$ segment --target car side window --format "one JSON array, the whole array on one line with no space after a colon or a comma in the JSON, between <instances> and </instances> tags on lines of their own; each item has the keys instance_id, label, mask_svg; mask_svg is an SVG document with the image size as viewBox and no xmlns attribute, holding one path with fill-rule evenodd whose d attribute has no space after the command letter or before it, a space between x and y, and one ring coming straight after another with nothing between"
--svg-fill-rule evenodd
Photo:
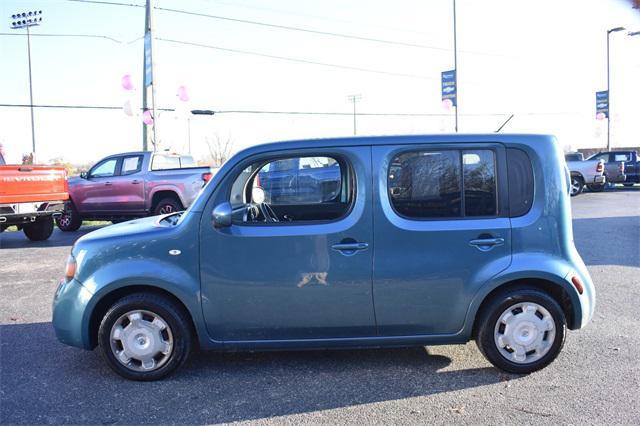
<instances>
[{"instance_id":1,"label":"car side window","mask_svg":"<svg viewBox=\"0 0 640 426\"><path fill-rule=\"evenodd\" d=\"M609 161L609 157L610 157L609 153L602 153L593 157L592 159L603 161L604 163L608 163Z\"/></svg>"},{"instance_id":2,"label":"car side window","mask_svg":"<svg viewBox=\"0 0 640 426\"><path fill-rule=\"evenodd\" d=\"M90 177L94 178L107 177L113 177L116 173L116 167L118 160L117 158L113 158L104 161L95 166L91 171Z\"/></svg>"},{"instance_id":3,"label":"car side window","mask_svg":"<svg viewBox=\"0 0 640 426\"><path fill-rule=\"evenodd\" d=\"M614 161L617 162L626 162L630 161L629 155L627 154L614 154Z\"/></svg>"},{"instance_id":4,"label":"car side window","mask_svg":"<svg viewBox=\"0 0 640 426\"><path fill-rule=\"evenodd\" d=\"M240 211L244 214L234 214L236 223L323 221L335 220L345 215L350 208L354 194L351 168L345 161L325 156L306 156L275 159L275 160L258 162L243 170L232 185L230 200L235 212Z\"/></svg>"},{"instance_id":5,"label":"car side window","mask_svg":"<svg viewBox=\"0 0 640 426\"><path fill-rule=\"evenodd\" d=\"M495 153L491 150L480 149L478 150L442 150L414 151L402 153L394 157L389 168L387 180L389 197L393 207L398 214L408 218L421 219L497 216L497 190Z\"/></svg>"},{"instance_id":6,"label":"car side window","mask_svg":"<svg viewBox=\"0 0 640 426\"><path fill-rule=\"evenodd\" d=\"M129 175L137 173L141 171L142 163L142 156L129 156L124 158L122 164L121 171L121 175Z\"/></svg>"}]
</instances>

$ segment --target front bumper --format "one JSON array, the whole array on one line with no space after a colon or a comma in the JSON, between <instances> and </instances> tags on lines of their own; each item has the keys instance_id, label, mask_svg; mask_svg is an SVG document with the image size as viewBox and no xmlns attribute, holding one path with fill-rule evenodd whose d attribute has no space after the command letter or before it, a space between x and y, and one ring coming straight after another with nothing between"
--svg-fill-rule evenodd
<instances>
[{"instance_id":1,"label":"front bumper","mask_svg":"<svg viewBox=\"0 0 640 426\"><path fill-rule=\"evenodd\" d=\"M52 324L54 328L56 336L60 342L73 346L85 349L91 349L90 338L89 340L87 318L85 318L87 311L87 306L93 295L90 291L83 286L78 280L74 279L70 281L61 281L54 296Z\"/></svg>"}]
</instances>

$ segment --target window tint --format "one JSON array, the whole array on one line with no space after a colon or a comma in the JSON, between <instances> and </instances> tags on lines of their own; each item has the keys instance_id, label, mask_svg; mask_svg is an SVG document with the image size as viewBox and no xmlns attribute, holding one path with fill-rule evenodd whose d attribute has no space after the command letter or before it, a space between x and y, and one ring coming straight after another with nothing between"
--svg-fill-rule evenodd
<instances>
[{"instance_id":1,"label":"window tint","mask_svg":"<svg viewBox=\"0 0 640 426\"><path fill-rule=\"evenodd\" d=\"M274 222L264 215L264 204L273 213L280 222L329 220L338 219L348 211L353 198L353 186L351 169L347 164L330 157L294 157L253 164L242 171L232 186L230 200L235 212L241 212L234 215L236 222ZM259 195L263 196L263 200L256 198L256 188L260 188Z\"/></svg>"},{"instance_id":2,"label":"window tint","mask_svg":"<svg viewBox=\"0 0 640 426\"><path fill-rule=\"evenodd\" d=\"M128 157L124 157L121 170L121 175L128 175L136 173L141 170L142 162L142 156L132 156Z\"/></svg>"},{"instance_id":3,"label":"window tint","mask_svg":"<svg viewBox=\"0 0 640 426\"><path fill-rule=\"evenodd\" d=\"M533 201L534 187L534 180L531 162L527 154L523 150L509 148L507 151L507 169L508 179L509 207L510 217L516 217L521 216L527 213L530 209Z\"/></svg>"},{"instance_id":4,"label":"window tint","mask_svg":"<svg viewBox=\"0 0 640 426\"><path fill-rule=\"evenodd\" d=\"M584 158L582 153L574 153L570 154L566 154L565 156L565 160L568 161L583 161Z\"/></svg>"},{"instance_id":5,"label":"window tint","mask_svg":"<svg viewBox=\"0 0 640 426\"><path fill-rule=\"evenodd\" d=\"M457 217L461 215L461 178L460 155L459 151L452 150L448 151L429 151L404 153L397 156L392 160L388 175L388 189L392 205L399 214L407 217L416 218Z\"/></svg>"},{"instance_id":6,"label":"window tint","mask_svg":"<svg viewBox=\"0 0 640 426\"><path fill-rule=\"evenodd\" d=\"M176 156L163 155L159 154L155 154L153 157L151 170L155 170L176 169L180 168L180 157Z\"/></svg>"},{"instance_id":7,"label":"window tint","mask_svg":"<svg viewBox=\"0 0 640 426\"><path fill-rule=\"evenodd\" d=\"M115 175L115 171L117 162L116 158L110 159L103 162L96 166L91 172L91 177L110 177Z\"/></svg>"},{"instance_id":8,"label":"window tint","mask_svg":"<svg viewBox=\"0 0 640 426\"><path fill-rule=\"evenodd\" d=\"M495 160L493 151L489 150L474 150L472 151L463 151L462 157L463 161L463 178L464 196L465 216L493 216L497 214L496 179Z\"/></svg>"}]
</instances>

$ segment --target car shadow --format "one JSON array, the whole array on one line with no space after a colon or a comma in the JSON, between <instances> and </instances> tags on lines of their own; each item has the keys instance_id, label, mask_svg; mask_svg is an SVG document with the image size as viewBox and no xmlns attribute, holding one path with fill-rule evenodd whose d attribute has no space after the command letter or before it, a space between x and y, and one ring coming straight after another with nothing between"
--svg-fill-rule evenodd
<instances>
[{"instance_id":1,"label":"car shadow","mask_svg":"<svg viewBox=\"0 0 640 426\"><path fill-rule=\"evenodd\" d=\"M163 381L143 383L124 380L110 370L96 351L91 352L65 346L56 340L50 323L0 325L2 360L0 392L1 420L5 423L81 423L98 424L125 423L130 424L215 423L257 419L429 395L488 385L521 377L501 373L490 367L461 370L446 370L451 361L447 356L429 354L425 348L247 353L196 353L183 368Z\"/></svg>"},{"instance_id":2,"label":"car shadow","mask_svg":"<svg viewBox=\"0 0 640 426\"><path fill-rule=\"evenodd\" d=\"M0 233L0 249L42 248L72 246L79 237L108 225L100 225L98 226L83 226L78 231L72 232L63 232L56 228L50 238L44 241L31 241L25 236L23 231L4 232Z\"/></svg>"},{"instance_id":3,"label":"car shadow","mask_svg":"<svg viewBox=\"0 0 640 426\"><path fill-rule=\"evenodd\" d=\"M573 219L574 242L582 258L587 265L615 265L640 267L640 229L640 217L636 216L583 218Z\"/></svg>"}]
</instances>

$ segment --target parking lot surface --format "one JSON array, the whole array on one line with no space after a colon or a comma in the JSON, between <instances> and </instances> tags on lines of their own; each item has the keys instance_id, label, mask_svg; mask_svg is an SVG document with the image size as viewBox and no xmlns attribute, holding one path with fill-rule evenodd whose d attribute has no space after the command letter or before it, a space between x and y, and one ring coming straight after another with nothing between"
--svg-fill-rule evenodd
<instances>
[{"instance_id":1,"label":"parking lot surface","mask_svg":"<svg viewBox=\"0 0 640 426\"><path fill-rule=\"evenodd\" d=\"M0 424L84 423L97 424L145 424L246 422L288 424L384 423L583 424L640 424L640 259L640 187L584 194L572 199L575 241L597 287L597 305L593 321L583 330L568 333L565 348L556 361L545 369L527 376L508 375L490 366L474 345L400 349L248 353L196 353L182 370L163 381L150 383L129 382L114 374L100 358L100 354L64 346L57 341L50 323L52 297L71 246L79 236L96 228L84 228L74 234L56 231L49 241L37 243L28 241L21 232L0 233Z\"/></svg>"}]
</instances>

